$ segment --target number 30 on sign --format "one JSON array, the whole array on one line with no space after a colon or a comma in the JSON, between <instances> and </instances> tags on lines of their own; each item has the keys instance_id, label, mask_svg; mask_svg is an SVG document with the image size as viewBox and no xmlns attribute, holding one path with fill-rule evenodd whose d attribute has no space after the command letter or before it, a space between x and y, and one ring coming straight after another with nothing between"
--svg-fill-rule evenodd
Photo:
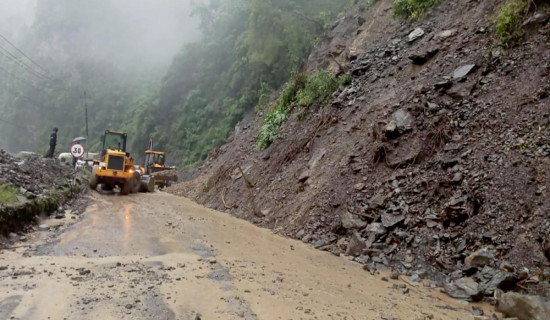
<instances>
[{"instance_id":1,"label":"number 30 on sign","mask_svg":"<svg viewBox=\"0 0 550 320\"><path fill-rule=\"evenodd\" d=\"M71 155L76 158L79 158L83 156L85 152L85 150L83 146L81 144L77 143L71 146Z\"/></svg>"}]
</instances>

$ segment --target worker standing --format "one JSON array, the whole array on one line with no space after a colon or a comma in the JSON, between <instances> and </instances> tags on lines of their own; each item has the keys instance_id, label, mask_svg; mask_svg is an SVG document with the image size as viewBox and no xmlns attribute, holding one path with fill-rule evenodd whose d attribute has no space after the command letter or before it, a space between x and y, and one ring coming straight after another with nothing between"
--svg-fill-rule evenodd
<instances>
[{"instance_id":1,"label":"worker standing","mask_svg":"<svg viewBox=\"0 0 550 320\"><path fill-rule=\"evenodd\" d=\"M57 142L57 136L58 128L54 128L53 131L50 136L50 148L48 154L45 156L48 158L53 158L54 156L55 149Z\"/></svg>"}]
</instances>

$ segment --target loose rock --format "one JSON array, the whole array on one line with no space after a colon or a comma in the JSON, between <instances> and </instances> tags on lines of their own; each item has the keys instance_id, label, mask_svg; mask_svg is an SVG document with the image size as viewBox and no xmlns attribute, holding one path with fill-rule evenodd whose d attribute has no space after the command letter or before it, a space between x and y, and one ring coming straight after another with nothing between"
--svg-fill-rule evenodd
<instances>
[{"instance_id":1,"label":"loose rock","mask_svg":"<svg viewBox=\"0 0 550 320\"><path fill-rule=\"evenodd\" d=\"M469 65L465 65L458 68L453 72L453 79L458 80L456 79L460 79L466 76L475 69L476 65L474 64L467 64Z\"/></svg>"},{"instance_id":2,"label":"loose rock","mask_svg":"<svg viewBox=\"0 0 550 320\"><path fill-rule=\"evenodd\" d=\"M365 243L361 238L358 232L354 232L349 243L347 248L346 253L347 254L351 256L359 256L366 247Z\"/></svg>"},{"instance_id":3,"label":"loose rock","mask_svg":"<svg viewBox=\"0 0 550 320\"><path fill-rule=\"evenodd\" d=\"M494 260L494 256L493 255L488 249L484 248L475 252L469 256L465 259L465 265L470 268L470 267L474 267L481 268L489 264Z\"/></svg>"},{"instance_id":4,"label":"loose rock","mask_svg":"<svg viewBox=\"0 0 550 320\"><path fill-rule=\"evenodd\" d=\"M423 29L421 28L415 28L408 36L408 41L411 42L412 42L423 36L425 33Z\"/></svg>"}]
</instances>

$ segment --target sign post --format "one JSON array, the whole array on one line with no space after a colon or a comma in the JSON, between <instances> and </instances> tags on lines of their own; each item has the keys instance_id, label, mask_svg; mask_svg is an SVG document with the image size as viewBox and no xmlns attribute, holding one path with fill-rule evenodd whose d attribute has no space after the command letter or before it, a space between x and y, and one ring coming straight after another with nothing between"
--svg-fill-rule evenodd
<instances>
[{"instance_id":1,"label":"sign post","mask_svg":"<svg viewBox=\"0 0 550 320\"><path fill-rule=\"evenodd\" d=\"M83 145L79 143L72 144L70 152L73 157L73 168L76 164L77 160L83 156L85 152L85 149Z\"/></svg>"},{"instance_id":2,"label":"sign post","mask_svg":"<svg viewBox=\"0 0 550 320\"><path fill-rule=\"evenodd\" d=\"M75 185L76 181L76 164L78 159L84 155L85 151L85 149L81 143L77 142L71 146L70 152L73 157L73 181L72 185L73 187ZM72 187L71 186L71 191L72 189Z\"/></svg>"}]
</instances>

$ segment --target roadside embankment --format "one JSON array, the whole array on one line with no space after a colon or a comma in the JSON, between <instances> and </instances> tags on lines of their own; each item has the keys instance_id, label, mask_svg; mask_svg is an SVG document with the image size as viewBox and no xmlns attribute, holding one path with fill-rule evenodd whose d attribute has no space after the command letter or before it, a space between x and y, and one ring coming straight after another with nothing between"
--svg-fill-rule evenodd
<instances>
[{"instance_id":1,"label":"roadside embankment","mask_svg":"<svg viewBox=\"0 0 550 320\"><path fill-rule=\"evenodd\" d=\"M0 149L0 234L5 235L11 232L19 231L32 222L39 216L53 214L77 196L86 189L87 172L83 170L74 172L71 167L60 163L52 159L46 159L36 156L30 156L23 158L17 158Z\"/></svg>"}]
</instances>

